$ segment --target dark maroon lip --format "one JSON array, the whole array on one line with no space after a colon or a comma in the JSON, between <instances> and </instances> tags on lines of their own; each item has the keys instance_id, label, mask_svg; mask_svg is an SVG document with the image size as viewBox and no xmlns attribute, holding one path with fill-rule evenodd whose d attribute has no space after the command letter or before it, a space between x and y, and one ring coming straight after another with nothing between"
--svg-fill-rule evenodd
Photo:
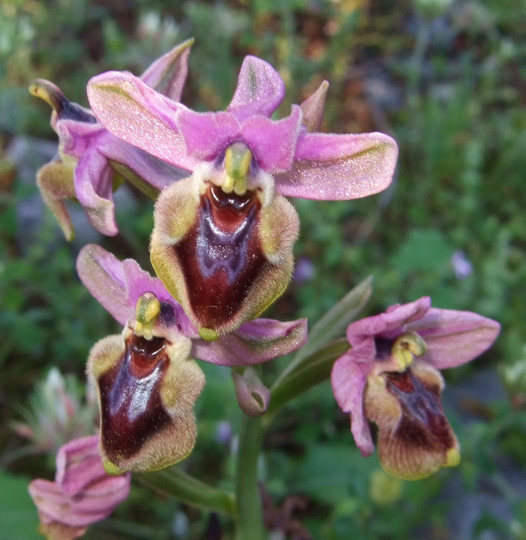
<instances>
[{"instance_id":1,"label":"dark maroon lip","mask_svg":"<svg viewBox=\"0 0 526 540\"><path fill-rule=\"evenodd\" d=\"M189 300L196 317L201 325L206 328L217 328L232 319L242 306L259 275L266 270L267 262L260 246L258 230L260 219L261 204L256 192L249 192L244 195L226 194L218 186L210 186L202 197L195 224L184 238L172 248L180 263L185 279Z\"/></svg>"},{"instance_id":2,"label":"dark maroon lip","mask_svg":"<svg viewBox=\"0 0 526 540\"><path fill-rule=\"evenodd\" d=\"M160 394L162 380L169 366L169 360L166 350L166 340L162 338L154 338L150 341L133 334L127 339L123 355L114 367L100 377L99 382L101 401L101 435L105 452L111 461L119 461L123 458L128 458L138 453L149 438L164 427L170 422L170 418L163 405Z\"/></svg>"},{"instance_id":3,"label":"dark maroon lip","mask_svg":"<svg viewBox=\"0 0 526 540\"><path fill-rule=\"evenodd\" d=\"M398 399L402 411L402 415L396 432L399 437L403 438L407 447L420 447L437 451L445 452L454 446L453 434L443 411L438 383L434 384L422 380L409 369L402 373L385 373L387 390Z\"/></svg>"}]
</instances>

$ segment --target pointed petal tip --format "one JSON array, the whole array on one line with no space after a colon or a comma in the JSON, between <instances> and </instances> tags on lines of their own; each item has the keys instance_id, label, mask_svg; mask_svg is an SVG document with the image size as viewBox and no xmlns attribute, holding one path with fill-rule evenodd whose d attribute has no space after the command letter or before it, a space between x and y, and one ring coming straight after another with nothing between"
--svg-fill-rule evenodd
<instances>
[{"instance_id":1,"label":"pointed petal tip","mask_svg":"<svg viewBox=\"0 0 526 540\"><path fill-rule=\"evenodd\" d=\"M325 79L313 94L303 101L300 106L303 114L303 124L306 128L308 132L315 132L320 130L322 123L325 105L326 97L329 87L329 82Z\"/></svg>"},{"instance_id":2,"label":"pointed petal tip","mask_svg":"<svg viewBox=\"0 0 526 540\"><path fill-rule=\"evenodd\" d=\"M153 62L141 76L141 80L157 91L175 101L180 101L187 74L187 62L191 47L195 40L191 38L174 47L168 52Z\"/></svg>"},{"instance_id":3,"label":"pointed petal tip","mask_svg":"<svg viewBox=\"0 0 526 540\"><path fill-rule=\"evenodd\" d=\"M498 322L473 312L451 310L432 308L419 320L415 320L408 325L407 330L418 332L426 342L428 351L423 358L438 369L446 369L462 365L473 360L489 349L498 337L501 327Z\"/></svg>"},{"instance_id":4,"label":"pointed petal tip","mask_svg":"<svg viewBox=\"0 0 526 540\"><path fill-rule=\"evenodd\" d=\"M75 198L75 192L73 182L73 170L60 161L53 161L42 166L37 173L37 184L44 202L53 213L67 241L72 241L75 236L75 231L73 225L65 200Z\"/></svg>"},{"instance_id":5,"label":"pointed petal tip","mask_svg":"<svg viewBox=\"0 0 526 540\"><path fill-rule=\"evenodd\" d=\"M227 110L232 113L241 121L253 115L261 115L269 117L277 109L285 94L285 83L271 64L255 56L249 55L244 58L239 74L237 86Z\"/></svg>"},{"instance_id":6,"label":"pointed petal tip","mask_svg":"<svg viewBox=\"0 0 526 540\"><path fill-rule=\"evenodd\" d=\"M59 88L53 83L45 79L36 79L27 87L30 94L41 99L47 103L59 114L68 100L66 98Z\"/></svg>"}]
</instances>

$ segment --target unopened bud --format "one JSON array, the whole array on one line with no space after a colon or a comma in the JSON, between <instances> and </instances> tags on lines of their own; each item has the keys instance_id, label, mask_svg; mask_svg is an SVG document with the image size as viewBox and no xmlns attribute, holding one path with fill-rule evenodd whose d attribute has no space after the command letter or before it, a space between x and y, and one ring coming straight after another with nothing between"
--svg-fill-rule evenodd
<instances>
[{"instance_id":1,"label":"unopened bud","mask_svg":"<svg viewBox=\"0 0 526 540\"><path fill-rule=\"evenodd\" d=\"M241 374L232 370L232 375L238 402L241 408L247 415L255 417L262 415L267 411L270 401L270 391L262 382L253 368L248 368Z\"/></svg>"}]
</instances>

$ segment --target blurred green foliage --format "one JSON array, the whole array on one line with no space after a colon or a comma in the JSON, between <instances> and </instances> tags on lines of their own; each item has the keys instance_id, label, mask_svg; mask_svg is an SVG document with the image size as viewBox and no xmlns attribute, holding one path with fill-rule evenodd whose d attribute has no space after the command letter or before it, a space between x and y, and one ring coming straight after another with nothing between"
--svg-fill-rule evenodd
<instances>
[{"instance_id":1,"label":"blurred green foliage","mask_svg":"<svg viewBox=\"0 0 526 540\"><path fill-rule=\"evenodd\" d=\"M295 201L303 226L295 254L311 265L272 310L271 316L318 318L359 281L371 273L376 278L369 313L381 312L388 305L430 294L436 307L472 310L501 321L504 330L495 347L482 360L453 374L452 384L461 390L481 365L502 372L509 398L480 395L452 411L454 425L464 448L462 466L418 483L389 484L381 475L376 457L363 460L351 441L347 418L338 412L327 382L295 402L279 417L268 436L262 474L277 505L294 493L305 500L297 515L316 539L456 538L452 514L472 496L492 494L507 504L507 512L477 513L464 538L526 539L526 498L512 476L524 477L526 420L525 333L526 243L524 174L526 170L526 45L523 38L526 16L525 0L419 1L314 0L264 1L73 0L17 0L0 2L0 331L1 464L9 464L10 473L53 475L43 459L9 460L23 443L6 425L26 401L24 395L54 365L81 378L89 349L96 340L119 328L79 283L73 266L78 245L66 245L48 212L31 236L21 222L20 205L38 193L35 186L21 183L7 149L16 137L27 135L55 140L49 124L49 110L26 93L27 84L36 77L54 80L70 98L85 105L85 83L92 76L107 69L127 69L139 74L152 60L188 36L196 39L190 58L190 72L182 101L198 110L224 108L230 100L243 55L256 54L275 65L289 89L280 113L312 92L323 79L331 81L323 129L336 132L390 131L401 145L396 184L385 193L365 200L342 202ZM198 404L200 435L195 451L184 466L199 477L231 488L234 450L239 414L227 371L204 365L209 383ZM89 531L87 538L204 538L209 517L170 501L152 498L139 484L113 518ZM99 241L120 256L133 256L148 268L147 243L152 224L150 201L137 200L118 214L121 236ZM19 538L29 523L25 518L7 521L9 539ZM473 269L461 277L456 275L453 256L460 251ZM18 490L22 477L10 475L0 482L15 482ZM26 512L27 502L10 501L21 512ZM469 424L464 421L466 410L474 415ZM221 521L227 536L229 523Z\"/></svg>"}]
</instances>

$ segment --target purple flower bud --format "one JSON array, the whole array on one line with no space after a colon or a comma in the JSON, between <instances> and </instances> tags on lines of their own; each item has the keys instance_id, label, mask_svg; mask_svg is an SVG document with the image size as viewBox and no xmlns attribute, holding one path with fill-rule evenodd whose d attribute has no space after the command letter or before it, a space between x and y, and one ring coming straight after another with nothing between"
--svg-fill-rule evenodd
<instances>
[{"instance_id":1,"label":"purple flower bud","mask_svg":"<svg viewBox=\"0 0 526 540\"><path fill-rule=\"evenodd\" d=\"M232 370L232 375L238 402L241 408L247 415L255 417L260 416L266 412L270 403L270 391L262 382L253 368L247 368L242 374Z\"/></svg>"}]
</instances>

